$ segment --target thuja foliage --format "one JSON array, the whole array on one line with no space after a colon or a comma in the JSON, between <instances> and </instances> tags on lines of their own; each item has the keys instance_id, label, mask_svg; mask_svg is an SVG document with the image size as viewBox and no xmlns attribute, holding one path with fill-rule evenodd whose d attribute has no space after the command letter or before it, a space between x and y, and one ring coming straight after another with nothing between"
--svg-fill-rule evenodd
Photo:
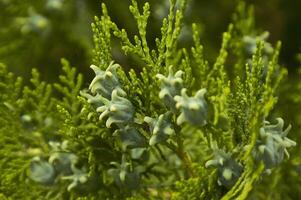
<instances>
[{"instance_id":1,"label":"thuja foliage","mask_svg":"<svg viewBox=\"0 0 301 200\"><path fill-rule=\"evenodd\" d=\"M272 171L271 175L263 177L262 181L257 185L255 187L255 192L253 192L250 199L260 199L264 198L269 199L299 199L300 183L300 179L299 175L300 171L300 149L299 145L293 149L290 153L290 159L286 162L282 164L276 170ZM292 130L290 136L292 138L299 144L300 140L298 130L300 130L300 118L299 109L300 99L299 95L300 91L300 81L298 81L298 77L300 77L300 69L296 74L290 74L290 77L286 81L284 85L280 89L280 95L283 97L279 99L278 105L279 109L277 113L282 113L293 123ZM298 111L294 114L291 114L293 110ZM299 62L301 61L300 56L298 54ZM277 188L277 192L276 192L274 188Z\"/></svg>"},{"instance_id":2,"label":"thuja foliage","mask_svg":"<svg viewBox=\"0 0 301 200\"><path fill-rule=\"evenodd\" d=\"M239 4L227 31L223 35L220 51L214 63L207 61L204 52L206 48L201 45L199 25L192 23L192 37L195 44L190 48L181 48L178 44L187 1L170 0L169 14L162 22L161 33L155 40L156 48L150 48L147 30L151 9L149 4L140 5L134 0L129 8L137 25L137 35L128 35L126 29L120 29L110 18L105 5L102 5L102 17L96 17L92 25L95 47L90 72L96 74L90 84L85 85L82 77L66 60L62 60L63 71L58 83L47 83L42 81L37 70L32 70L32 77L28 86L23 86L22 79L10 73L3 64L0 68L0 120L1 124L0 131L1 156L0 193L2 199L187 199L246 199L259 192L262 179L269 179L270 174L279 169L289 155L290 148L296 146L296 142L288 138L291 127L282 116L273 117L272 112L278 100L277 89L287 71L278 64L280 41L275 46L267 42L268 33L255 31L252 8L247 8L243 2ZM119 39L122 53L134 61L128 70L112 56L112 39Z\"/></svg>"}]
</instances>

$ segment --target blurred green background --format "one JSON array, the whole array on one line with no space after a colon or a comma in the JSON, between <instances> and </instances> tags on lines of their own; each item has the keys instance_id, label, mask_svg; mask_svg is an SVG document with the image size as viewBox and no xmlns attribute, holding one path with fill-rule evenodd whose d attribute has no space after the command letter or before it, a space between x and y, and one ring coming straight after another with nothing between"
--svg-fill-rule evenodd
<instances>
[{"instance_id":1,"label":"blurred green background","mask_svg":"<svg viewBox=\"0 0 301 200\"><path fill-rule=\"evenodd\" d=\"M90 78L89 66L91 62L93 46L92 34L90 27L93 17L101 15L101 3L106 3L110 15L119 27L123 27L127 29L130 35L137 32L133 18L128 10L130 0L13 0L0 0L0 61L6 64L16 74L28 77L32 68L38 68L45 80L54 81L61 70L60 58L66 58L84 74ZM295 72L297 64L296 55L301 49L301 0L268 0L264 1L256 0L251 0L246 2L254 5L257 28L262 31L266 30L270 32L269 42L274 43L280 39L283 43L281 55L281 63L288 68L290 72ZM185 46L191 44L190 26L193 21L200 24L202 28L202 42L205 47L205 53L210 59L214 59L219 49L220 45L222 32L226 30L238 1L229 1L214 0L208 1L190 0L186 15L185 23L180 44ZM161 1L157 0L149 0L153 11L149 21L148 32L149 44L154 45L154 38L158 36L162 18L167 15L169 5L168 0ZM115 59L127 66L127 61L118 51L118 41L113 48ZM147 1L139 0L140 5Z\"/></svg>"}]
</instances>

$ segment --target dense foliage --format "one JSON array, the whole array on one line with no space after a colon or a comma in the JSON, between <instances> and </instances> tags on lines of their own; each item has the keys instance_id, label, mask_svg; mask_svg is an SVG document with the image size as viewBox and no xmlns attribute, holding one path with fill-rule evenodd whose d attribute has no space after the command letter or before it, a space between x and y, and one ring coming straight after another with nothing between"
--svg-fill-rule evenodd
<instances>
[{"instance_id":1,"label":"dense foliage","mask_svg":"<svg viewBox=\"0 0 301 200\"><path fill-rule=\"evenodd\" d=\"M129 34L126 28L122 28L111 20L106 5L102 3L102 14L100 18L96 17L92 25L94 46L90 73L95 75L93 80L85 82L82 75L64 59L61 60L62 71L58 82L44 82L35 68L29 83L24 85L22 78L13 74L4 64L0 64L0 170L0 198L5 199L172 199L295 199L301 194L299 146L300 117L298 113L289 113L285 106L288 101L297 108L300 102L300 83L286 79L287 71L278 61L281 45L280 41L274 45L268 42L269 33L257 31L254 21L253 7L249 7L243 2L239 2L227 30L222 36L222 44L214 62L206 56L200 35L203 28L194 22L188 32L183 31L185 10L189 4L185 1L169 0L169 13L162 19L160 33L155 38L148 36L151 11L151 3L141 4L133 0L129 9L136 23L136 34ZM55 23L51 23L41 15L32 11L30 16L22 21L21 34L26 34L35 40L31 32L44 35L49 39L50 26L56 28ZM51 12L55 14L62 5L60 0L48 0ZM190 37L193 42L193 46L178 44L185 37ZM43 54L44 42L52 43L46 39L39 47L39 52ZM84 49L88 47L88 43L75 43ZM29 41L20 39L20 45L26 45ZM13 55L6 46L4 53ZM63 26L61 31L70 39ZM14 12L15 4L7 12Z\"/></svg>"}]
</instances>

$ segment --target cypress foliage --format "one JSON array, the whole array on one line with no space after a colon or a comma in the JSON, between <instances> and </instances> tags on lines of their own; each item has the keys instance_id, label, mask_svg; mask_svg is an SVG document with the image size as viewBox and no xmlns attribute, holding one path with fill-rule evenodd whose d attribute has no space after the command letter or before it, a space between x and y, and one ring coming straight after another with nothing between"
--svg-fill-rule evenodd
<instances>
[{"instance_id":1,"label":"cypress foliage","mask_svg":"<svg viewBox=\"0 0 301 200\"><path fill-rule=\"evenodd\" d=\"M169 15L162 20L160 36L153 41L155 48L151 47L147 29L152 6L148 3L141 5L133 0L129 9L137 25L137 35L129 35L126 29L119 28L111 19L105 4L102 4L102 17L96 17L92 25L94 44L93 56L90 73L95 74L93 80L86 86L82 75L64 59L61 60L62 70L58 83L48 83L42 80L38 71L33 69L29 85L24 85L22 79L9 72L5 65L0 64L0 170L0 197L4 199L129 199L172 199L176 200L193 199L253 199L276 198L294 199L301 191L298 176L300 166L298 138L288 121L297 122L299 117L286 119L285 109L278 109L277 102L286 94L278 88L288 73L278 62L281 43L271 44L267 41L268 32L257 32L254 24L253 9L240 2L227 30L222 36L222 41L219 53L214 62L210 62L204 54L206 48L202 46L200 38L200 26L192 23L193 46L186 48L179 45L187 1L170 0ZM122 53L133 60L131 68L126 68L114 58L112 47L115 40L119 41ZM298 93L291 93L288 98L297 104L301 101ZM291 185L297 194L290 194L291 190L287 185ZM280 189L271 194L266 193L276 187ZM276 115L275 109L284 116ZM301 84L295 84L298 90ZM291 152L291 159L287 161ZM290 179L284 180L287 175Z\"/></svg>"}]
</instances>

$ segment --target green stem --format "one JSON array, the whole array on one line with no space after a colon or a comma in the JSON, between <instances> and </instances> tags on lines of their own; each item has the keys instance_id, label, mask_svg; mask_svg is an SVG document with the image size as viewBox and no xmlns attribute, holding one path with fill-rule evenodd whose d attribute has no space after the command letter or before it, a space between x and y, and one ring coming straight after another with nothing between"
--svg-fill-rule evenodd
<instances>
[{"instance_id":1,"label":"green stem","mask_svg":"<svg viewBox=\"0 0 301 200\"><path fill-rule=\"evenodd\" d=\"M182 161L185 167L189 173L189 174L191 177L195 177L195 173L193 169L191 160L187 152L184 150L183 141L180 135L177 135L177 143L178 147L177 150L177 154Z\"/></svg>"},{"instance_id":2,"label":"green stem","mask_svg":"<svg viewBox=\"0 0 301 200\"><path fill-rule=\"evenodd\" d=\"M195 171L194 171L192 166L192 162L189 155L188 154L184 149L183 142L183 140L180 135L178 131L177 130L176 137L176 146L175 144L166 142L165 145L170 149L177 154L177 155L181 160L187 171L189 175L189 177L196 177Z\"/></svg>"}]
</instances>

